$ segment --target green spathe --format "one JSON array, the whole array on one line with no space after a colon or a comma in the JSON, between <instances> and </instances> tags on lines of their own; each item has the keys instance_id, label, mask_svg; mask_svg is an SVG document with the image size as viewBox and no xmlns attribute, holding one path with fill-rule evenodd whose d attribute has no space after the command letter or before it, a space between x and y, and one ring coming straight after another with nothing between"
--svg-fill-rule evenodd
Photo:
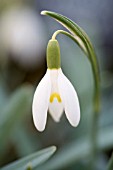
<instances>
[{"instance_id":1,"label":"green spathe","mask_svg":"<svg viewBox=\"0 0 113 170\"><path fill-rule=\"evenodd\" d=\"M48 42L47 49L47 67L50 69L56 69L60 68L60 47L58 42L55 38L54 40L52 39Z\"/></svg>"}]
</instances>

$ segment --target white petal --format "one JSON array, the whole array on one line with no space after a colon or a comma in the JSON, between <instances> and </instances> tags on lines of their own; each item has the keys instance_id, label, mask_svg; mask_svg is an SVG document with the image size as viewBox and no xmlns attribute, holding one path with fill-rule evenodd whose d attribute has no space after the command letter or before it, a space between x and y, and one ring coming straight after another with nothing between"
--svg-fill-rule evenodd
<instances>
[{"instance_id":1,"label":"white petal","mask_svg":"<svg viewBox=\"0 0 113 170\"><path fill-rule=\"evenodd\" d=\"M49 112L53 119L57 122L61 121L60 120L60 118L63 112L63 106L62 101L60 104L56 98L55 98L53 102L51 103L49 103Z\"/></svg>"},{"instance_id":2,"label":"white petal","mask_svg":"<svg viewBox=\"0 0 113 170\"><path fill-rule=\"evenodd\" d=\"M47 116L47 112L49 103L49 99L51 91L50 73L50 72L48 69L45 75L42 79L37 87L37 88L34 95L32 109L33 113L33 117L34 123L36 127L39 131L43 131L45 128Z\"/></svg>"},{"instance_id":3,"label":"white petal","mask_svg":"<svg viewBox=\"0 0 113 170\"><path fill-rule=\"evenodd\" d=\"M71 83L62 72L62 70L59 71L58 82L58 86L61 98L62 98L64 106L64 111L65 109L66 116L69 121L71 125L76 127L79 123L80 119L80 108L78 98L75 90Z\"/></svg>"}]
</instances>

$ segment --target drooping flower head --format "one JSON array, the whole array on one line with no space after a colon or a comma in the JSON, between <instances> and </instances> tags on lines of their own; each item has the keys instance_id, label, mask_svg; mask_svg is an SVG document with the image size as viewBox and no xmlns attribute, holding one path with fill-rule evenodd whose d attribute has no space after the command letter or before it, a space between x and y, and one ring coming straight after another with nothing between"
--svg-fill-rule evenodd
<instances>
[{"instance_id":1,"label":"drooping flower head","mask_svg":"<svg viewBox=\"0 0 113 170\"><path fill-rule=\"evenodd\" d=\"M80 108L78 99L77 94L74 88L71 83L63 73L61 68L60 65L60 48L57 40L55 38L54 40L50 40L47 47L47 67L48 67L47 71L45 75L40 82L37 87L34 95L32 107L33 116L33 120L36 127L39 131L43 131L45 128L47 118L47 114L48 110L53 119L57 122L59 122L63 112L64 111L68 120L72 126L76 127L79 123L80 119Z\"/></svg>"}]
</instances>

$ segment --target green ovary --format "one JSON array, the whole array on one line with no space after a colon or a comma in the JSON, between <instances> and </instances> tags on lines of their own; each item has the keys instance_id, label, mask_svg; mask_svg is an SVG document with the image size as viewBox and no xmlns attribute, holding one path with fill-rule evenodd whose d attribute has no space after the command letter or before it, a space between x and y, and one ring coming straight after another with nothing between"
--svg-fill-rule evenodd
<instances>
[{"instance_id":1,"label":"green ovary","mask_svg":"<svg viewBox=\"0 0 113 170\"><path fill-rule=\"evenodd\" d=\"M61 64L59 63L61 63L60 60L60 48L59 44L57 40L51 40L48 42L47 51L47 67L50 69L59 69Z\"/></svg>"}]
</instances>

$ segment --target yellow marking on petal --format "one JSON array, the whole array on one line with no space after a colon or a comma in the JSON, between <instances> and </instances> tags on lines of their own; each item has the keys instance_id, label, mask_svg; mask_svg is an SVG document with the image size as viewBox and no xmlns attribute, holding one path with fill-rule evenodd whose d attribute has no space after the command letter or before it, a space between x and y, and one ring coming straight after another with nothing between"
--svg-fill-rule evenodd
<instances>
[{"instance_id":1,"label":"yellow marking on petal","mask_svg":"<svg viewBox=\"0 0 113 170\"><path fill-rule=\"evenodd\" d=\"M52 93L50 97L50 103L52 103L55 97L56 99L57 97L58 102L61 103L62 101L60 95L57 93Z\"/></svg>"}]
</instances>

